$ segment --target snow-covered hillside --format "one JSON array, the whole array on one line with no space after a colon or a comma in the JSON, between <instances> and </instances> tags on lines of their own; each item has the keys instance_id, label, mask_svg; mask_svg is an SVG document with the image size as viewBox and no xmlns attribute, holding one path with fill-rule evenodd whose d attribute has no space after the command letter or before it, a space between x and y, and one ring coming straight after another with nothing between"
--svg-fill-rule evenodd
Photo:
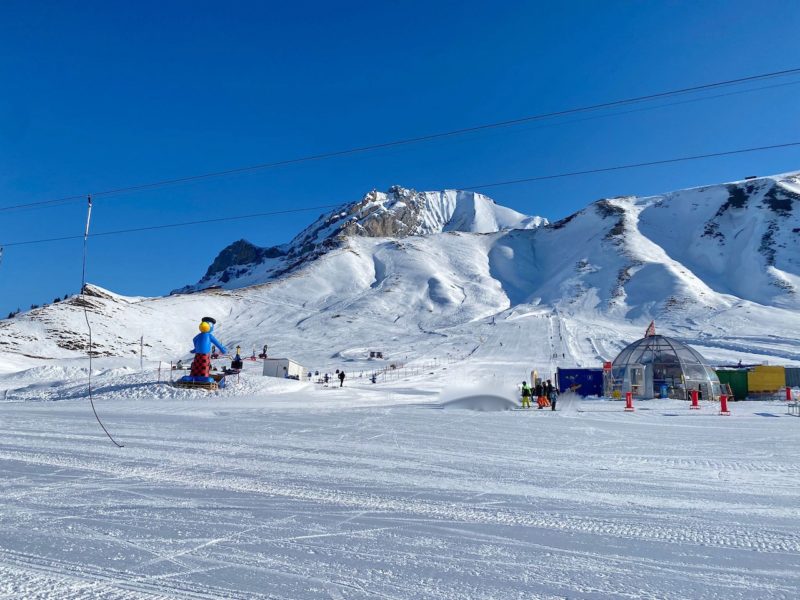
<instances>
[{"instance_id":1,"label":"snow-covered hillside","mask_svg":"<svg viewBox=\"0 0 800 600\"><path fill-rule=\"evenodd\" d=\"M250 350L268 343L271 355L290 355L311 368L347 362L354 368L366 367L369 348L381 350L394 360L412 361L422 357L492 358L498 369L551 369L557 366L590 366L613 357L624 344L639 337L652 318L663 331L693 344L712 360L799 362L800 352L791 333L798 325L800 177L788 175L693 189L648 198L622 197L598 201L572 216L552 224L502 208L483 196L463 192L417 193L395 187L387 194L372 192L360 202L320 218L285 246L264 250L240 242L222 252L198 286L223 283L226 288L154 298L123 298L93 287L88 295L0 321L0 365L7 371L38 363L42 358L74 358L86 349L83 303L88 304L98 354L133 356L143 335L147 359L185 358L199 318L207 314L218 318L220 339Z\"/></svg>"}]
</instances>

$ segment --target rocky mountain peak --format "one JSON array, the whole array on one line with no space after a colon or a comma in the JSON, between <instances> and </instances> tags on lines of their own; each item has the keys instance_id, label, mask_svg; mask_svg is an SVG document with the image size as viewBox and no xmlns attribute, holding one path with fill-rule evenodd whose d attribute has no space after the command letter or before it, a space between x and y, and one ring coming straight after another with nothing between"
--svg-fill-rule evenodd
<instances>
[{"instance_id":1,"label":"rocky mountain peak","mask_svg":"<svg viewBox=\"0 0 800 600\"><path fill-rule=\"evenodd\" d=\"M223 249L217 256L208 269L203 279L206 279L218 274L226 272L229 268L244 265L259 263L268 258L275 258L286 255L286 251L280 247L261 248L244 239L240 239Z\"/></svg>"},{"instance_id":2,"label":"rocky mountain peak","mask_svg":"<svg viewBox=\"0 0 800 600\"><path fill-rule=\"evenodd\" d=\"M512 228L529 229L547 224L547 220L540 217L531 217L498 205L488 197L472 192L449 190L433 192L422 192L396 185L383 192L373 190L367 193L359 200L322 215L287 244L263 249L245 240L238 240L222 250L212 263L199 283L179 290L186 291L217 285L231 286L234 280L237 287L263 282L290 271L342 245L349 237L400 238L417 235L427 235L449 231L489 233Z\"/></svg>"},{"instance_id":3,"label":"rocky mountain peak","mask_svg":"<svg viewBox=\"0 0 800 600\"><path fill-rule=\"evenodd\" d=\"M395 185L383 193L373 189L359 201L322 216L293 240L291 246L304 248L322 243L328 239L355 236L378 237L404 237L414 235L424 235L446 231L458 231L480 233L488 233L511 228L535 228L548 222L540 217L531 217L496 204L492 199L474 192L447 190L435 192L421 192Z\"/></svg>"}]
</instances>

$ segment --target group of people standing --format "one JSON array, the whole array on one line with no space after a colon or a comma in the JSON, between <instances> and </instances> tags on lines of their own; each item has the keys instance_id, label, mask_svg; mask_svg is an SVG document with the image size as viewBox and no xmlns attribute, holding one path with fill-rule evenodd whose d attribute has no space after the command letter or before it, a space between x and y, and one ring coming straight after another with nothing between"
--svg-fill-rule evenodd
<instances>
[{"instance_id":1,"label":"group of people standing","mask_svg":"<svg viewBox=\"0 0 800 600\"><path fill-rule=\"evenodd\" d=\"M317 382L322 383L326 386L330 383L331 377L328 373L324 373L324 374L320 379L320 375L319 371L315 371L314 376L318 377ZM344 370L336 369L336 373L335 377L339 380L339 387L343 387L344 381L346 377ZM310 382L312 379L312 372L308 371L308 378Z\"/></svg>"},{"instance_id":2,"label":"group of people standing","mask_svg":"<svg viewBox=\"0 0 800 600\"><path fill-rule=\"evenodd\" d=\"M557 388L552 383L550 379L545 382L537 381L533 388L524 381L522 383L522 408L531 408L531 398L536 398L537 406L539 410L549 406L553 412L556 410L556 406L558 394Z\"/></svg>"}]
</instances>

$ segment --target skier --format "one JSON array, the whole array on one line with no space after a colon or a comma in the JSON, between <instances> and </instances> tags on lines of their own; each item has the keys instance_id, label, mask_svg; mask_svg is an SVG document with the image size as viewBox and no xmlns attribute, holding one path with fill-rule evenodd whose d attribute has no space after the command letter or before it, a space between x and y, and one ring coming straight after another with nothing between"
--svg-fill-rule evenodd
<instances>
[{"instance_id":1,"label":"skier","mask_svg":"<svg viewBox=\"0 0 800 600\"><path fill-rule=\"evenodd\" d=\"M210 317L203 317L199 327L200 333L194 337L193 341L194 347L191 352L195 355L191 365L190 375L194 378L209 378L211 346L213 342L223 353L227 352L226 348L213 336L213 331L216 320Z\"/></svg>"},{"instance_id":2,"label":"skier","mask_svg":"<svg viewBox=\"0 0 800 600\"><path fill-rule=\"evenodd\" d=\"M531 408L530 400L532 393L531 387L527 383L526 381L522 381L522 408Z\"/></svg>"},{"instance_id":3,"label":"skier","mask_svg":"<svg viewBox=\"0 0 800 600\"><path fill-rule=\"evenodd\" d=\"M546 388L548 393L546 394L551 406L551 410L554 411L556 410L556 406L558 394L558 390L553 385L550 380L547 380Z\"/></svg>"},{"instance_id":4,"label":"skier","mask_svg":"<svg viewBox=\"0 0 800 600\"><path fill-rule=\"evenodd\" d=\"M345 372L342 370L338 372L338 376L340 383L340 387L343 387L343 383L345 379Z\"/></svg>"},{"instance_id":5,"label":"skier","mask_svg":"<svg viewBox=\"0 0 800 600\"><path fill-rule=\"evenodd\" d=\"M537 381L533 389L533 394L536 399L538 408L541 409L542 405L543 387L540 381Z\"/></svg>"}]
</instances>

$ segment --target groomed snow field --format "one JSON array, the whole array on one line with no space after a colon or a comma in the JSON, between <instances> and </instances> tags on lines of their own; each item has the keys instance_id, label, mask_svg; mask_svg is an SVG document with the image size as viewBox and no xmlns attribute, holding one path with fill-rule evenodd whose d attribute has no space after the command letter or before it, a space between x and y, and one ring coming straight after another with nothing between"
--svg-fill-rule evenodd
<instances>
[{"instance_id":1,"label":"groomed snow field","mask_svg":"<svg viewBox=\"0 0 800 600\"><path fill-rule=\"evenodd\" d=\"M95 407L122 448L116 448L97 425L86 397L86 383L77 372L39 373L26 382L24 372L0 377L0 564L0 597L32 599L270 598L283 599L504 599L797 598L800 581L800 423L779 401L732 403L732 417L717 416L718 406L705 404L700 412L679 401L639 402L635 413L625 413L621 402L562 398L557 412L504 410L517 393L513 383L474 385L440 395L443 380L436 375L376 385L353 378L342 388L265 378L247 372L236 385L216 393L185 391L154 383L153 374L120 367L95 376Z\"/></svg>"}]
</instances>

